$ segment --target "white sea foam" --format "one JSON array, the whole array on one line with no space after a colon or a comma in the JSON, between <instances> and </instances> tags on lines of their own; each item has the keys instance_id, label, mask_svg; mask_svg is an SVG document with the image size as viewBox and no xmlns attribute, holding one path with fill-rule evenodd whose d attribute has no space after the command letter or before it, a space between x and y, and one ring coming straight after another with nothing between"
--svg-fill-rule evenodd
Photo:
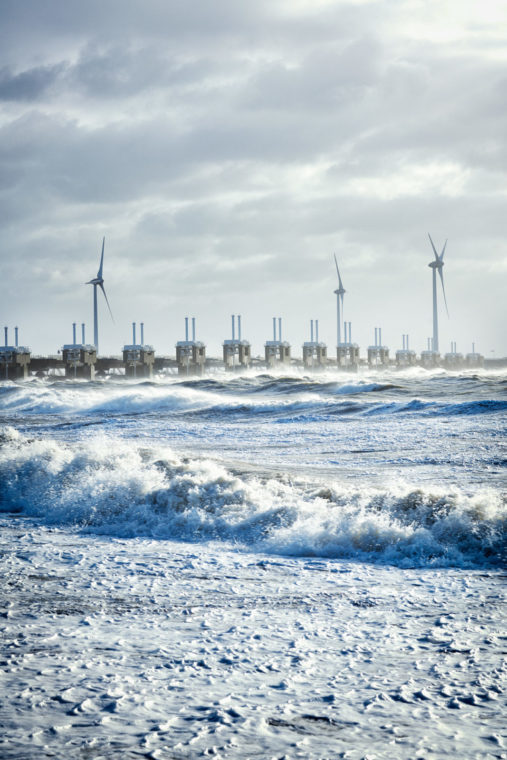
<instances>
[{"instance_id":1,"label":"white sea foam","mask_svg":"<svg viewBox=\"0 0 507 760\"><path fill-rule=\"evenodd\" d=\"M450 757L502 757L503 666L502 578L498 570L406 569L332 560L282 558L230 550L222 545L97 537L1 516L0 651L4 689L0 693L0 755L7 760L47 756L61 760L80 755L120 760L149 757L293 758L299 760L332 758L395 760L428 756L440 760Z\"/></svg>"},{"instance_id":2,"label":"white sea foam","mask_svg":"<svg viewBox=\"0 0 507 760\"><path fill-rule=\"evenodd\" d=\"M294 372L260 376L216 373L212 378L142 382L0 384L0 416L7 425L0 435L0 608L0 655L4 688L0 693L0 755L8 760L45 756L118 758L153 757L289 757L300 760L346 757L350 760L503 756L505 672L504 575L506 512L504 494L505 376L473 372L457 375L419 370L397 373L326 374L310 377Z\"/></svg>"},{"instance_id":3,"label":"white sea foam","mask_svg":"<svg viewBox=\"0 0 507 760\"><path fill-rule=\"evenodd\" d=\"M0 454L3 510L21 510L26 514L41 517L47 524L70 525L107 534L126 537L145 536L193 541L218 540L272 553L328 557L352 557L407 566L432 564L458 566L501 561L505 551L507 507L499 492L487 488L470 495L457 489L415 488L403 482L386 483L383 488L343 485L338 482L320 483L252 473L233 473L214 460L186 457L160 445L141 446L135 442L99 434L71 446L48 438L25 439L7 428Z\"/></svg>"},{"instance_id":4,"label":"white sea foam","mask_svg":"<svg viewBox=\"0 0 507 760\"><path fill-rule=\"evenodd\" d=\"M8 384L0 388L0 414L18 416L92 415L99 416L149 414L184 414L216 416L231 414L250 416L288 414L325 417L351 413L390 417L394 414L444 416L503 413L507 408L507 400L500 398L446 398L445 387L433 389L427 377L425 385L419 382L419 375L415 375L416 384L405 387L398 384L402 378L391 376L384 382L367 382L364 378L354 383L340 381L325 374L319 378L274 376L250 376L233 380L222 374L212 379L190 381L170 380L148 383L109 382L88 384L81 382L34 382L23 384ZM423 389L427 398L406 394ZM443 382L449 378L436 375L436 381Z\"/></svg>"}]
</instances>

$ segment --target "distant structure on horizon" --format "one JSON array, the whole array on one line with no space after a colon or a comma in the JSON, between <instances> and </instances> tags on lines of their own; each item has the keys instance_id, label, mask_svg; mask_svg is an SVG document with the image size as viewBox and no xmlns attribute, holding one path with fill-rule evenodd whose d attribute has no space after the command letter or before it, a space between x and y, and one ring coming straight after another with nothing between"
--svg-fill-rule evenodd
<instances>
[{"instance_id":1,"label":"distant structure on horizon","mask_svg":"<svg viewBox=\"0 0 507 760\"><path fill-rule=\"evenodd\" d=\"M401 368L408 367L416 365L417 361L417 357L415 351L411 350L409 346L409 334L403 334L402 337L403 348L396 351L396 365Z\"/></svg>"},{"instance_id":2,"label":"distant structure on horizon","mask_svg":"<svg viewBox=\"0 0 507 760\"><path fill-rule=\"evenodd\" d=\"M319 341L319 321L316 319L310 321L310 341L305 341L303 344L303 364L306 369L318 368L322 368L326 367L328 362L327 357L327 348L326 344ZM315 341L314 338L314 323L315 325Z\"/></svg>"},{"instance_id":3,"label":"distant structure on horizon","mask_svg":"<svg viewBox=\"0 0 507 760\"><path fill-rule=\"evenodd\" d=\"M176 361L179 375L200 375L204 374L206 359L206 348L204 343L196 340L196 322L195 317L192 317L192 337L190 341L189 337L189 318L185 316L185 340L181 340L176 343Z\"/></svg>"},{"instance_id":4,"label":"distant structure on horizon","mask_svg":"<svg viewBox=\"0 0 507 760\"><path fill-rule=\"evenodd\" d=\"M144 323L140 322L140 343L137 342L136 331L136 322L132 322L132 343L123 345L123 362L126 377L131 378L143 377L151 380L153 376L153 368L155 360L155 354L153 346L145 344L144 339Z\"/></svg>"},{"instance_id":5,"label":"distant structure on horizon","mask_svg":"<svg viewBox=\"0 0 507 760\"><path fill-rule=\"evenodd\" d=\"M76 328L76 322L72 323L73 333L73 342L62 346L62 357L65 367L65 378L75 378L94 380L95 376L95 367L97 359L97 354L95 346L86 344L85 323L81 323L81 343L77 343Z\"/></svg>"},{"instance_id":6,"label":"distant structure on horizon","mask_svg":"<svg viewBox=\"0 0 507 760\"><path fill-rule=\"evenodd\" d=\"M444 281L443 270L447 239L439 254L429 233L427 234L435 257L428 265L432 270L432 309L433 335L427 338L427 349L420 351L420 359L409 346L409 334L402 334L403 347L397 350L395 359L390 359L389 348L382 341L382 329L376 326L374 344L367 346L367 359L361 358L359 345L352 341L352 323L344 320L344 287L336 256L333 254L338 282L338 287L333 291L336 296L337 338L336 359L327 356L327 345L319 340L319 320L310 320L310 340L305 340L302 346L302 358L291 357L291 344L282 338L282 317L273 317L273 338L264 343L264 361L260 355L252 357L250 342L242 338L241 315L231 315L232 336L222 341L223 358L206 357L206 344L196 339L196 319L191 317L191 337L189 333L190 318L185 316L185 338L176 342L176 358L166 355L155 356L155 348L144 343L144 323L140 322L140 343L137 339L137 323L132 321L132 343L124 344L121 356L99 356L98 303L97 287L102 290L111 318L115 322L105 289L103 273L105 242L103 238L99 267L96 277L86 283L93 285L94 344L86 344L85 323L81 323L81 342L77 342L77 322L72 323L73 335L72 342L64 344L58 355L32 356L30 348L18 345L18 326L14 330L14 345L9 344L8 327L4 327L4 346L0 346L0 380L12 380L25 379L31 375L42 377L54 372L69 378L94 380L95 375L100 376L124 374L127 378L152 378L155 373L175 370L181 375L203 375L208 368L216 368L221 364L228 371L242 370L263 365L268 369L292 365L312 369L335 367L339 370L357 372L360 367L379 368L421 366L428 369L442 368L453 371L466 368L493 366L492 361L476 351L475 343L466 355L458 351L456 341L451 342L450 349L441 358L439 340L437 272L440 279L446 312L449 318ZM495 366L506 366L506 357L496 361Z\"/></svg>"},{"instance_id":7,"label":"distant structure on horizon","mask_svg":"<svg viewBox=\"0 0 507 760\"><path fill-rule=\"evenodd\" d=\"M114 323L113 315L108 301L104 286L103 271L104 252L105 242L105 236L103 239L101 256L99 269L96 277L84 284L93 284L93 298L94 320L94 344L97 354L99 350L98 322L97 287L100 287L104 295L112 319Z\"/></svg>"},{"instance_id":8,"label":"distant structure on horizon","mask_svg":"<svg viewBox=\"0 0 507 760\"><path fill-rule=\"evenodd\" d=\"M437 288L436 275L438 270L441 283L447 315L449 315L446 299L443 274L444 258L447 242L446 240L440 255L438 255L430 234L428 232L428 236L433 250L435 259L428 265L432 270L433 315L433 334L431 350L434 354L439 354L438 314L437 295Z\"/></svg>"},{"instance_id":9,"label":"distant structure on horizon","mask_svg":"<svg viewBox=\"0 0 507 760\"><path fill-rule=\"evenodd\" d=\"M250 343L246 340L242 340L241 331L241 315L231 315L232 331L232 338L223 340L223 362L227 370L244 369L250 367L251 357L251 348ZM237 338L236 335L235 321L237 317Z\"/></svg>"},{"instance_id":10,"label":"distant structure on horizon","mask_svg":"<svg viewBox=\"0 0 507 760\"><path fill-rule=\"evenodd\" d=\"M8 330L8 326L4 326L5 345L0 348L0 380L14 380L27 379L29 375L29 368L31 355L28 347L19 346L18 339L18 335L19 327L15 327L15 345L9 345Z\"/></svg>"},{"instance_id":11,"label":"distant structure on horizon","mask_svg":"<svg viewBox=\"0 0 507 760\"><path fill-rule=\"evenodd\" d=\"M375 344L368 346L367 353L367 360L370 368L381 368L389 366L389 348L382 344L382 331L380 327L375 327Z\"/></svg>"},{"instance_id":12,"label":"distant structure on horizon","mask_svg":"<svg viewBox=\"0 0 507 760\"><path fill-rule=\"evenodd\" d=\"M351 334L351 322L343 321L344 331L344 340L341 339L341 328L343 316L343 298L346 291L343 285L335 253L334 257L338 279L339 288L334 291L337 297L337 365L342 368L347 368L353 370L357 369L359 362L359 348L356 343L352 343Z\"/></svg>"},{"instance_id":13,"label":"distant structure on horizon","mask_svg":"<svg viewBox=\"0 0 507 760\"><path fill-rule=\"evenodd\" d=\"M278 337L277 334L277 318L273 316L273 340L267 340L265 343L265 360L267 369L276 366L290 364L291 360L291 347L288 342L282 340L282 318L278 316Z\"/></svg>"},{"instance_id":14,"label":"distant structure on horizon","mask_svg":"<svg viewBox=\"0 0 507 760\"><path fill-rule=\"evenodd\" d=\"M339 286L334 292L337 297L337 347L341 346L341 323L343 316L343 305L344 295L346 291L343 286L336 257L336 254L334 254L334 258L338 279Z\"/></svg>"}]
</instances>

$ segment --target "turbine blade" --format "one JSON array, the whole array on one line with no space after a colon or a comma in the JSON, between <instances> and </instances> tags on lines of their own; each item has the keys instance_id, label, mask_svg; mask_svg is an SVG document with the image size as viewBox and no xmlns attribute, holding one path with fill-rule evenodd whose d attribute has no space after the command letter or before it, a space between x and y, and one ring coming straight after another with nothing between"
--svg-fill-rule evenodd
<instances>
[{"instance_id":1,"label":"turbine blade","mask_svg":"<svg viewBox=\"0 0 507 760\"><path fill-rule=\"evenodd\" d=\"M102 282L99 282L98 284L101 289L103 293L109 310L113 322L114 324L114 319L108 300L104 287Z\"/></svg>"},{"instance_id":2,"label":"turbine blade","mask_svg":"<svg viewBox=\"0 0 507 760\"><path fill-rule=\"evenodd\" d=\"M105 236L103 239L101 256L100 265L97 275L97 279L102 279L103 262L104 256Z\"/></svg>"},{"instance_id":3,"label":"turbine blade","mask_svg":"<svg viewBox=\"0 0 507 760\"><path fill-rule=\"evenodd\" d=\"M337 272L339 283L339 289L342 289L343 287L338 265L337 263L336 254L334 254L334 258Z\"/></svg>"},{"instance_id":4,"label":"turbine blade","mask_svg":"<svg viewBox=\"0 0 507 760\"><path fill-rule=\"evenodd\" d=\"M442 267L440 267L438 271L439 271L439 275L441 280L442 288L444 297L444 301L448 318L449 318L449 313L447 304L445 291L443 274Z\"/></svg>"},{"instance_id":5,"label":"turbine blade","mask_svg":"<svg viewBox=\"0 0 507 760\"><path fill-rule=\"evenodd\" d=\"M443 262L443 260L446 248L447 242L447 240L446 240L443 248L439 258L440 261Z\"/></svg>"},{"instance_id":6,"label":"turbine blade","mask_svg":"<svg viewBox=\"0 0 507 760\"><path fill-rule=\"evenodd\" d=\"M429 233L428 232L428 236L433 250L435 257L435 259L438 263L439 259L439 258L433 242L431 237Z\"/></svg>"}]
</instances>

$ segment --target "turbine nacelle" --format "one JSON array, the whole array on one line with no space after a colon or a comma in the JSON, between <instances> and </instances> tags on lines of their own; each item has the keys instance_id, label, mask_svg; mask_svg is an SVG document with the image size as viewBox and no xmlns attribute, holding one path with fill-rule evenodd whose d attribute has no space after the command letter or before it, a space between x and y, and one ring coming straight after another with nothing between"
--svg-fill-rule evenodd
<instances>
[{"instance_id":1,"label":"turbine nacelle","mask_svg":"<svg viewBox=\"0 0 507 760\"><path fill-rule=\"evenodd\" d=\"M96 277L84 284L92 284L94 288L94 343L98 352L98 326L97 293L96 288L98 287L102 290L111 318L114 324L114 319L104 286L103 271L104 252L105 244L105 236L103 239L101 255L99 268Z\"/></svg>"},{"instance_id":2,"label":"turbine nacelle","mask_svg":"<svg viewBox=\"0 0 507 760\"><path fill-rule=\"evenodd\" d=\"M443 261L447 243L447 239L445 242L442 250L440 254L438 254L430 234L428 232L428 236L435 256L435 260L431 262L428 266L434 270L438 271L440 277L446 311L449 318L449 313L446 298L443 274L444 261Z\"/></svg>"},{"instance_id":3,"label":"turbine nacelle","mask_svg":"<svg viewBox=\"0 0 507 760\"><path fill-rule=\"evenodd\" d=\"M341 345L341 324L343 317L343 311L344 295L346 291L343 285L337 261L336 254L334 254L334 258L338 280L338 288L333 292L337 297L337 346Z\"/></svg>"},{"instance_id":4,"label":"turbine nacelle","mask_svg":"<svg viewBox=\"0 0 507 760\"><path fill-rule=\"evenodd\" d=\"M343 295L346 291L343 286L337 262L336 255L337 254L334 254L334 258L335 262L339 285L339 286L338 290L334 291L337 294L342 296L343 298Z\"/></svg>"}]
</instances>

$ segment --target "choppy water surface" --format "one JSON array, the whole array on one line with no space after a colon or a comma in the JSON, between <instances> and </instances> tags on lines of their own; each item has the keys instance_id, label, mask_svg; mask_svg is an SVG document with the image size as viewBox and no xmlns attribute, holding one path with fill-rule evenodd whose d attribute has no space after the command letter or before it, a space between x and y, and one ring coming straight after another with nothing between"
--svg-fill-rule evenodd
<instances>
[{"instance_id":1,"label":"choppy water surface","mask_svg":"<svg viewBox=\"0 0 507 760\"><path fill-rule=\"evenodd\" d=\"M203 379L162 379L151 383L38 381L0 384L0 491L4 561L4 664L8 685L0 711L9 728L1 746L6 757L50 756L123 757L198 757L210 750L223 757L441 757L454 754L469 757L506 757L502 735L505 643L502 600L506 553L506 449L507 373L456 373L413 371L408 372L274 376L217 374Z\"/></svg>"}]
</instances>

